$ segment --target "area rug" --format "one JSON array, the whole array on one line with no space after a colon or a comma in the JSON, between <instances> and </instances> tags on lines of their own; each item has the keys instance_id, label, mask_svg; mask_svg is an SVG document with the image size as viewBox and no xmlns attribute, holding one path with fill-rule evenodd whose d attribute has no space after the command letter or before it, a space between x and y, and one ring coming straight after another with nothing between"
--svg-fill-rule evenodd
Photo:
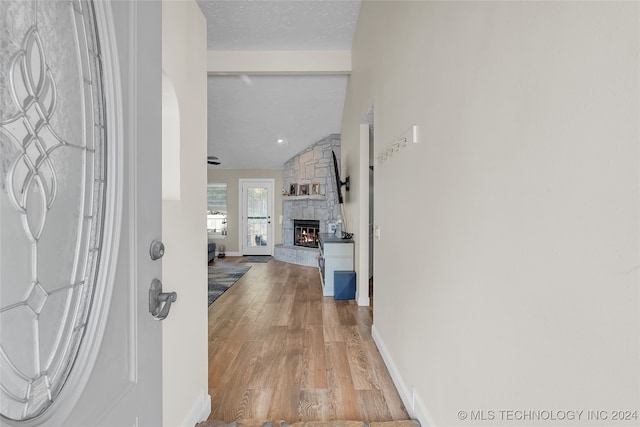
<instances>
[{"instance_id":1,"label":"area rug","mask_svg":"<svg viewBox=\"0 0 640 427\"><path fill-rule=\"evenodd\" d=\"M243 256L242 260L239 262L244 263L266 263L272 259L272 256L257 256L253 255L255 256Z\"/></svg>"},{"instance_id":2,"label":"area rug","mask_svg":"<svg viewBox=\"0 0 640 427\"><path fill-rule=\"evenodd\" d=\"M246 273L251 267L243 267L221 266L214 265L208 267L208 304L209 306Z\"/></svg>"}]
</instances>

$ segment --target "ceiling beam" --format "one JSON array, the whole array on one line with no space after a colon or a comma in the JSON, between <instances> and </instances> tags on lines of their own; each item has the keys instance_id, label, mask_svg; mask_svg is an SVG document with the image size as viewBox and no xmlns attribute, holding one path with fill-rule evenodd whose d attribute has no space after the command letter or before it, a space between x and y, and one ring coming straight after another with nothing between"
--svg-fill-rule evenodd
<instances>
[{"instance_id":1,"label":"ceiling beam","mask_svg":"<svg viewBox=\"0 0 640 427\"><path fill-rule=\"evenodd\" d=\"M250 74L351 74L351 51L342 51L209 51L207 61L209 75Z\"/></svg>"}]
</instances>

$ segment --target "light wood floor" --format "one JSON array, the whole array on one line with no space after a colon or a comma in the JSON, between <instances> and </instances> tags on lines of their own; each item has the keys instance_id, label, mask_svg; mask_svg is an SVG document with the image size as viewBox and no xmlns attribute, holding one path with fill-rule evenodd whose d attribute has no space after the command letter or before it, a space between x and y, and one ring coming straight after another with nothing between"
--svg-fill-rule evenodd
<instances>
[{"instance_id":1,"label":"light wood floor","mask_svg":"<svg viewBox=\"0 0 640 427\"><path fill-rule=\"evenodd\" d=\"M318 268L299 266L272 260L267 263L239 264L240 258L225 258L214 261L216 265L244 265L252 267L241 279L209 307L209 392L212 398L212 412L210 418L230 422L243 419L283 420L287 422L344 420L383 421L408 419L408 415L371 336L371 307L357 307L354 301L336 301L322 296Z\"/></svg>"}]
</instances>

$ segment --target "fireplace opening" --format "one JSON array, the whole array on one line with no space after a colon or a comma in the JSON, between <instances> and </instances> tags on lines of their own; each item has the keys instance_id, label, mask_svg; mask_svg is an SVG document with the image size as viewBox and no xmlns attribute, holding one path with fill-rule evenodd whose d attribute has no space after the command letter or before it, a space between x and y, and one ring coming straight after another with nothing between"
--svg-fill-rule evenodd
<instances>
[{"instance_id":1,"label":"fireplace opening","mask_svg":"<svg viewBox=\"0 0 640 427\"><path fill-rule=\"evenodd\" d=\"M299 246L317 248L318 246L319 220L298 220L294 219L294 245Z\"/></svg>"}]
</instances>

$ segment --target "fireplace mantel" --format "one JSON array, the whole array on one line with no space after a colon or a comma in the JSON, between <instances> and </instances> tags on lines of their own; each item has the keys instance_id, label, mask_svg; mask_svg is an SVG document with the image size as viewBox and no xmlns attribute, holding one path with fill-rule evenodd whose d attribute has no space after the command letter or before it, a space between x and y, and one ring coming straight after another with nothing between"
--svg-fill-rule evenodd
<instances>
[{"instance_id":1,"label":"fireplace mantel","mask_svg":"<svg viewBox=\"0 0 640 427\"><path fill-rule=\"evenodd\" d=\"M304 195L302 196L285 196L282 198L283 202L292 202L306 200L326 200L326 196L324 195Z\"/></svg>"}]
</instances>

